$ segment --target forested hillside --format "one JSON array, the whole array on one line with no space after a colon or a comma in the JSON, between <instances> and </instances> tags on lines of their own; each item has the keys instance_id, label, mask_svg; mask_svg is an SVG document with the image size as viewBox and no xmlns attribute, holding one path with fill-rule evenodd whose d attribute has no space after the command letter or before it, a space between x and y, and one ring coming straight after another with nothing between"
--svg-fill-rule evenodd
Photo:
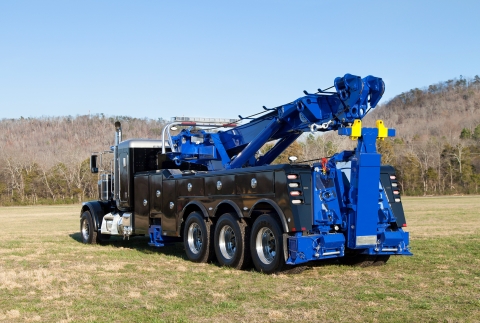
<instances>
[{"instance_id":1,"label":"forested hillside","mask_svg":"<svg viewBox=\"0 0 480 323\"><path fill-rule=\"evenodd\" d=\"M461 76L459 78L431 85L423 89L416 88L397 96L377 109L366 118L366 124L372 125L376 119L382 119L388 127L395 128L397 132L397 137L380 142L379 149L383 155L383 162L394 165L397 169L403 191L409 195L452 194L458 194L479 193L480 177L480 77L476 76L472 79L466 79Z\"/></svg>"},{"instance_id":2,"label":"forested hillside","mask_svg":"<svg viewBox=\"0 0 480 323\"><path fill-rule=\"evenodd\" d=\"M386 126L397 129L397 136L379 142L379 149L382 153L383 162L394 165L397 169L403 193L409 195L452 194L479 193L480 179L480 77L471 79L459 78L431 85L423 89L414 89L380 105L364 119L364 126L374 126L375 119L383 119ZM164 120L138 119L122 116L110 116L96 115L90 116L7 119L0 120L0 205L50 203L72 203L95 198L97 177L89 172L89 157L91 152L108 149L114 142L114 121L122 121L123 138L160 138ZM331 155L338 151L353 147L354 143L348 138L329 133L324 135L306 135L292 145L276 162L287 162L288 155L296 155L300 160L312 160Z\"/></svg>"},{"instance_id":3,"label":"forested hillside","mask_svg":"<svg viewBox=\"0 0 480 323\"><path fill-rule=\"evenodd\" d=\"M431 85L422 89L415 88L406 93L403 93L380 105L363 120L363 126L375 127L375 121L381 119L387 127L396 129L396 137L378 141L378 149L382 154L382 163L395 166L401 186L402 193L408 195L479 194L480 178L480 76L470 79L461 77ZM303 142L298 142L291 146L276 162L287 162L288 155L298 155L301 161L326 156L330 156L335 152L356 146L348 138L337 136L334 132L321 136L307 135Z\"/></svg>"},{"instance_id":4,"label":"forested hillside","mask_svg":"<svg viewBox=\"0 0 480 323\"><path fill-rule=\"evenodd\" d=\"M53 203L68 203L81 201L95 197L97 193L96 184L97 176L90 173L89 158L91 152L106 150L114 143L114 122L119 119L122 123L123 138L159 138L164 120L138 119L123 116L107 117L100 115L94 116L25 118L17 119L4 119L0 121L0 179L1 205L20 204Z\"/></svg>"}]
</instances>

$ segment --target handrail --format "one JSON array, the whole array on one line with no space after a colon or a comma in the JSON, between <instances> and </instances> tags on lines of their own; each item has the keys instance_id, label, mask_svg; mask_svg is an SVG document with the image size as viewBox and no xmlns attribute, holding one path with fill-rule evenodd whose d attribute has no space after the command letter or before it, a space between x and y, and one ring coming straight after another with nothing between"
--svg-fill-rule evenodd
<instances>
[{"instance_id":1,"label":"handrail","mask_svg":"<svg viewBox=\"0 0 480 323\"><path fill-rule=\"evenodd\" d=\"M183 122L173 122L168 124L163 128L162 133L162 154L166 154L165 135L166 130L168 129L169 144L170 148L173 152L174 149L173 144L170 133L170 127L174 125L180 124Z\"/></svg>"}]
</instances>

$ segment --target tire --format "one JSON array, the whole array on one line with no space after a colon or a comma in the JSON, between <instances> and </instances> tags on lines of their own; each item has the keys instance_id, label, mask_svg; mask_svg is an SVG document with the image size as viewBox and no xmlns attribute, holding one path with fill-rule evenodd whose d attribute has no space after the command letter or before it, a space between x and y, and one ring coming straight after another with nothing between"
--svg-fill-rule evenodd
<instances>
[{"instance_id":1,"label":"tire","mask_svg":"<svg viewBox=\"0 0 480 323\"><path fill-rule=\"evenodd\" d=\"M210 222L206 222L201 214L197 212L192 212L187 218L184 229L184 244L187 257L190 261L200 263L205 263L211 260L214 254L212 239L211 227L212 223Z\"/></svg>"},{"instance_id":2,"label":"tire","mask_svg":"<svg viewBox=\"0 0 480 323\"><path fill-rule=\"evenodd\" d=\"M250 250L253 263L257 270L264 273L269 274L281 271L285 268L285 262L283 248L283 242L282 231L278 222L274 217L274 215L266 214L257 218L252 227L250 241Z\"/></svg>"},{"instance_id":3,"label":"tire","mask_svg":"<svg viewBox=\"0 0 480 323\"><path fill-rule=\"evenodd\" d=\"M249 227L244 223L238 221L236 216L229 213L222 215L216 224L214 238L214 247L217 260L221 266L231 267L237 269L244 269L250 265L251 261L249 246L250 242Z\"/></svg>"},{"instance_id":4,"label":"tire","mask_svg":"<svg viewBox=\"0 0 480 323\"><path fill-rule=\"evenodd\" d=\"M90 211L86 211L82 214L80 222L80 230L82 241L85 244L96 244L98 241L98 234L96 230L94 229L94 225L92 217Z\"/></svg>"}]
</instances>

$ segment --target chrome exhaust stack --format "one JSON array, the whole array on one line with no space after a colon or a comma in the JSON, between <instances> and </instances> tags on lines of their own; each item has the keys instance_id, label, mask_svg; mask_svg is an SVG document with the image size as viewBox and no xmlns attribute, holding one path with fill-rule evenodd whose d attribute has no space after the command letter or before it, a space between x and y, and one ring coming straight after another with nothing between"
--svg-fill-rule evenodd
<instances>
[{"instance_id":1,"label":"chrome exhaust stack","mask_svg":"<svg viewBox=\"0 0 480 323\"><path fill-rule=\"evenodd\" d=\"M116 202L117 208L120 208L120 195L119 197L120 191L120 187L119 164L118 144L122 141L122 131L121 124L119 121L115 121L115 132L114 157L114 198Z\"/></svg>"}]
</instances>

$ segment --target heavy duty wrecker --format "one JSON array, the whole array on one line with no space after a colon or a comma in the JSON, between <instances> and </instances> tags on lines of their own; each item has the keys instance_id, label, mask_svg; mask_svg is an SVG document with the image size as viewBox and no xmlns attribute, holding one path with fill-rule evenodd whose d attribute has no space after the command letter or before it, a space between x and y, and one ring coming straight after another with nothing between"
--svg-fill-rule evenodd
<instances>
[{"instance_id":1,"label":"heavy duty wrecker","mask_svg":"<svg viewBox=\"0 0 480 323\"><path fill-rule=\"evenodd\" d=\"M116 121L115 145L108 151L91 155L91 171L99 174L99 200L84 202L80 214L80 229L83 242L91 244L106 240L111 236L149 235L151 246L162 247L167 243L183 241L187 257L193 262L208 262L216 258L220 265L241 269L253 264L260 272L271 273L292 269L297 265L319 260L337 258L344 263L366 265L384 264L392 255L411 255L409 248L409 234L402 229L406 224L394 167L381 165L381 157L376 148L376 141L395 135L395 130L386 128L380 119L376 128L362 128L361 119L376 106L384 92L384 83L381 78L370 76L363 78L347 74L334 80L334 90L310 93L292 102L263 112L248 118L240 118L243 124L237 125L235 120L175 118L164 127L162 138L157 140L137 139L122 140L121 123ZM297 163L269 165L304 132L333 131L359 141L356 149L339 153L311 165ZM110 170L103 166L102 159L108 153L113 154ZM274 142L273 147L262 156L257 153L266 142ZM184 127L176 136L170 133L175 126ZM218 127L214 132L204 127Z\"/></svg>"}]
</instances>

